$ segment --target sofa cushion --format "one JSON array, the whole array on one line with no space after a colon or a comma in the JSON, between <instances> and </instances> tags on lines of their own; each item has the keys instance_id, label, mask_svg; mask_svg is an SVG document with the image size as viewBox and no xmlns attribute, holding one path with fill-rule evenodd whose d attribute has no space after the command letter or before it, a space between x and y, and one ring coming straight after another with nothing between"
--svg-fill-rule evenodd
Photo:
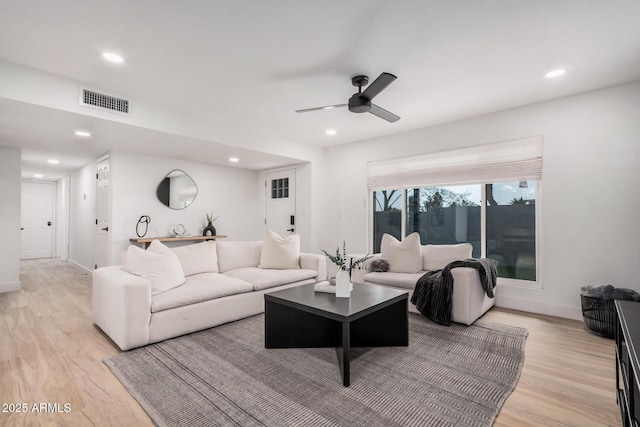
<instances>
[{"instance_id":1,"label":"sofa cushion","mask_svg":"<svg viewBox=\"0 0 640 427\"><path fill-rule=\"evenodd\" d=\"M231 277L216 273L202 273L189 276L183 284L175 288L152 297L151 304L151 312L157 312L218 298L253 291L253 285L244 281Z\"/></svg>"},{"instance_id":2,"label":"sofa cushion","mask_svg":"<svg viewBox=\"0 0 640 427\"><path fill-rule=\"evenodd\" d=\"M215 241L208 241L203 243L193 244L171 248L178 258L181 264L185 276L207 272L218 273L218 261Z\"/></svg>"},{"instance_id":3,"label":"sofa cushion","mask_svg":"<svg viewBox=\"0 0 640 427\"><path fill-rule=\"evenodd\" d=\"M389 272L408 273L416 273L421 271L423 267L423 263L420 242L420 237L417 232L406 236L402 242L399 241L394 237L388 234L383 234L381 244L381 257L389 262Z\"/></svg>"},{"instance_id":4,"label":"sofa cushion","mask_svg":"<svg viewBox=\"0 0 640 427\"><path fill-rule=\"evenodd\" d=\"M426 245L422 247L423 265L423 269L430 271L443 269L448 264L454 261L466 259L471 257L473 248L471 244L467 243L460 243L462 244L442 245Z\"/></svg>"},{"instance_id":5,"label":"sofa cushion","mask_svg":"<svg viewBox=\"0 0 640 427\"><path fill-rule=\"evenodd\" d=\"M257 267L268 269L292 269L299 268L300 252L300 239L299 235L290 235L283 238L271 230L267 230L264 237L264 241L261 253L260 263Z\"/></svg>"},{"instance_id":6,"label":"sofa cushion","mask_svg":"<svg viewBox=\"0 0 640 427\"><path fill-rule=\"evenodd\" d=\"M253 289L257 291L266 289L285 284L293 283L314 278L319 274L315 270L299 269L282 270L280 269L268 269L252 267L247 267L239 269L228 271L224 274L253 284Z\"/></svg>"},{"instance_id":7,"label":"sofa cushion","mask_svg":"<svg viewBox=\"0 0 640 427\"><path fill-rule=\"evenodd\" d=\"M366 282L383 285L398 287L411 290L415 288L416 283L421 276L427 272L422 271L418 273L406 273L384 272L374 272L368 273L363 276Z\"/></svg>"},{"instance_id":8,"label":"sofa cushion","mask_svg":"<svg viewBox=\"0 0 640 427\"><path fill-rule=\"evenodd\" d=\"M175 254L167 247L158 240L153 240L149 247L145 250L133 245L130 245L123 258L123 262L122 269L127 272L144 278L150 281L151 285L151 293L154 295L174 288L184 283L185 277L180 262Z\"/></svg>"},{"instance_id":9,"label":"sofa cushion","mask_svg":"<svg viewBox=\"0 0 640 427\"><path fill-rule=\"evenodd\" d=\"M231 241L227 242L221 241L216 242L217 247L218 267L220 273L224 273L227 271L245 267L257 267L260 261L262 245L262 241Z\"/></svg>"}]
</instances>

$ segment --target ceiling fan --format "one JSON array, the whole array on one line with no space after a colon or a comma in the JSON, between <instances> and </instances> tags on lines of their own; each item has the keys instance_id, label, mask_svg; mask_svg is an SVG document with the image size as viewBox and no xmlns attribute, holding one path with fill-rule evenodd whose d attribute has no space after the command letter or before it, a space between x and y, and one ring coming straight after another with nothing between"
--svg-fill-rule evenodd
<instances>
[{"instance_id":1,"label":"ceiling fan","mask_svg":"<svg viewBox=\"0 0 640 427\"><path fill-rule=\"evenodd\" d=\"M363 92L362 87L367 86L369 79L367 75L358 75L351 78L353 86L358 87L358 92L352 95L347 104L340 104L296 110L297 113L338 108L348 106L349 111L356 113L361 113L368 112L389 122L394 122L400 119L400 117L386 110L371 102L373 99L397 78L394 74L383 72L380 76L369 85Z\"/></svg>"}]
</instances>

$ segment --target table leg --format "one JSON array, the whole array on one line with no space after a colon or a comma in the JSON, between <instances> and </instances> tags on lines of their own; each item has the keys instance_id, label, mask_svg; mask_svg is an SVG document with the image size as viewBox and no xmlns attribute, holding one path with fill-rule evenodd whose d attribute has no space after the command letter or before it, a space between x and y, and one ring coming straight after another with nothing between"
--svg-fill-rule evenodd
<instances>
[{"instance_id":1,"label":"table leg","mask_svg":"<svg viewBox=\"0 0 640 427\"><path fill-rule=\"evenodd\" d=\"M350 351L351 343L350 330L351 324L345 321L342 325L342 357L341 364L342 368L343 384L346 388L350 386Z\"/></svg>"}]
</instances>

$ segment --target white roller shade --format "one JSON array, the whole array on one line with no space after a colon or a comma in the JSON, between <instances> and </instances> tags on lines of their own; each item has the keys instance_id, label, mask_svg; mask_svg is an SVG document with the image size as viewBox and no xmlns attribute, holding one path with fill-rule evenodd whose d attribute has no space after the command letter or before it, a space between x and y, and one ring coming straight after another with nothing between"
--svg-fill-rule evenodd
<instances>
[{"instance_id":1,"label":"white roller shade","mask_svg":"<svg viewBox=\"0 0 640 427\"><path fill-rule=\"evenodd\" d=\"M542 180L542 136L521 139L487 144L453 150L368 163L368 189L373 190L392 188L411 188L433 186L532 180Z\"/></svg>"}]
</instances>

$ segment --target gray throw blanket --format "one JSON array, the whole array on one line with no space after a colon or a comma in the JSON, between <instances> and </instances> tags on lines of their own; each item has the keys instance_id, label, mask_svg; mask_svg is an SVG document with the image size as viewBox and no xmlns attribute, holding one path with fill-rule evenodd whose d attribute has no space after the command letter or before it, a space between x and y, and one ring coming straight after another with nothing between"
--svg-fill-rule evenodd
<instances>
[{"instance_id":1,"label":"gray throw blanket","mask_svg":"<svg viewBox=\"0 0 640 427\"><path fill-rule=\"evenodd\" d=\"M468 267L476 269L478 271L483 289L490 298L494 297L493 290L496 286L497 272L496 268L497 264L495 260L488 258L472 259L473 258L452 262L441 270L430 271L425 274L417 281L411 301L422 314L437 323L445 325L451 325L452 294L454 285L451 270L458 267Z\"/></svg>"}]
</instances>

